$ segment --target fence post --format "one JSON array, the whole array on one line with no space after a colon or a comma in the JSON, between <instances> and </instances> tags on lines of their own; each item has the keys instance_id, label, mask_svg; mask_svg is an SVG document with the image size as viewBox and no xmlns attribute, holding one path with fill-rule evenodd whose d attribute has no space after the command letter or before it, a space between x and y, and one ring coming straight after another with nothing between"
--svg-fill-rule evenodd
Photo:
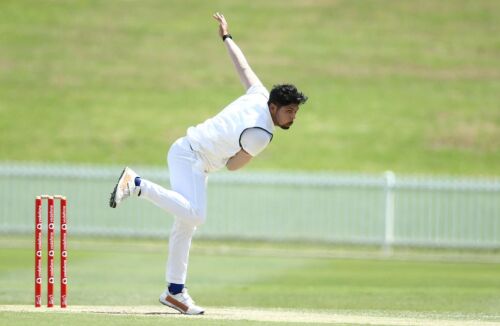
<instances>
[{"instance_id":1,"label":"fence post","mask_svg":"<svg viewBox=\"0 0 500 326\"><path fill-rule=\"evenodd\" d=\"M385 183L385 233L383 247L386 253L391 253L394 240L394 208L395 204L394 197L394 188L396 180L395 174L391 171L386 171L384 175Z\"/></svg>"}]
</instances>

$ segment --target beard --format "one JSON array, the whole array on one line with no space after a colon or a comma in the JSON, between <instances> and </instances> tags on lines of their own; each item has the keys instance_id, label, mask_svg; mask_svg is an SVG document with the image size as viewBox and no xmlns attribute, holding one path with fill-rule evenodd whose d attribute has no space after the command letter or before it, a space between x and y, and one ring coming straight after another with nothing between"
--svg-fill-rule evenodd
<instances>
[{"instance_id":1,"label":"beard","mask_svg":"<svg viewBox=\"0 0 500 326\"><path fill-rule=\"evenodd\" d=\"M289 123L283 125L279 125L280 128L284 130L287 130L292 126L293 122L289 122Z\"/></svg>"}]
</instances>

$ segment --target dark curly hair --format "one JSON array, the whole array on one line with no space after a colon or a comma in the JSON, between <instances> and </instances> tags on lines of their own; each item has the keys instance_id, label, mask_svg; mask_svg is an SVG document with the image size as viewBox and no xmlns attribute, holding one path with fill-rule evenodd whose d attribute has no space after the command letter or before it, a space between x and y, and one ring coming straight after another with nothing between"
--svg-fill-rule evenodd
<instances>
[{"instance_id":1,"label":"dark curly hair","mask_svg":"<svg viewBox=\"0 0 500 326\"><path fill-rule=\"evenodd\" d=\"M291 104L303 104L307 101L308 97L301 92L297 90L295 86L291 84L281 84L277 85L274 85L271 91L269 96L268 105L272 103L279 107L284 106Z\"/></svg>"}]
</instances>

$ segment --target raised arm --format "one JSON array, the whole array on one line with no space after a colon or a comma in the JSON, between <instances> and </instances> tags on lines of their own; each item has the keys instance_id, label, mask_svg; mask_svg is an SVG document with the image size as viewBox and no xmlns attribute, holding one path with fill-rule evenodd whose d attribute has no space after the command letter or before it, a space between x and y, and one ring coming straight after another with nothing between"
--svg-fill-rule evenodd
<instances>
[{"instance_id":1,"label":"raised arm","mask_svg":"<svg viewBox=\"0 0 500 326\"><path fill-rule=\"evenodd\" d=\"M231 37L226 37L224 41L229 54L237 71L241 81L246 90L252 86L258 84L262 84L258 77L255 74L248 63L242 51L241 50L232 39ZM229 35L228 25L223 15L219 13L213 14L213 18L219 22L219 35L222 39L225 35Z\"/></svg>"}]
</instances>

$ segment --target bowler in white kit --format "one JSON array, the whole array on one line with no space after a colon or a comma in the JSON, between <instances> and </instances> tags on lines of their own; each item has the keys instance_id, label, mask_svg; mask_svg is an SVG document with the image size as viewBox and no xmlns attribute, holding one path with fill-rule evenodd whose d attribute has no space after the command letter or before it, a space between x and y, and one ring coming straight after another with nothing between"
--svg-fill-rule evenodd
<instances>
[{"instance_id":1,"label":"bowler in white kit","mask_svg":"<svg viewBox=\"0 0 500 326\"><path fill-rule=\"evenodd\" d=\"M167 287L159 299L161 303L175 309L184 314L203 314L205 309L195 304L185 287L191 241L196 228L206 221L207 180L208 174L225 167L232 171L240 169L261 152L272 140L275 126L288 130L293 123L300 105L306 103L307 97L291 84L275 85L269 93L252 70L242 52L229 34L227 22L222 14L216 13L213 17L219 22L219 34L226 47L246 92L215 116L198 125L188 128L187 135L174 142L167 155L171 190L165 188L141 177L128 167L124 169L111 195L110 206L115 208L125 199L132 196L147 199L175 217L169 240L169 251L166 269Z\"/></svg>"}]
</instances>

